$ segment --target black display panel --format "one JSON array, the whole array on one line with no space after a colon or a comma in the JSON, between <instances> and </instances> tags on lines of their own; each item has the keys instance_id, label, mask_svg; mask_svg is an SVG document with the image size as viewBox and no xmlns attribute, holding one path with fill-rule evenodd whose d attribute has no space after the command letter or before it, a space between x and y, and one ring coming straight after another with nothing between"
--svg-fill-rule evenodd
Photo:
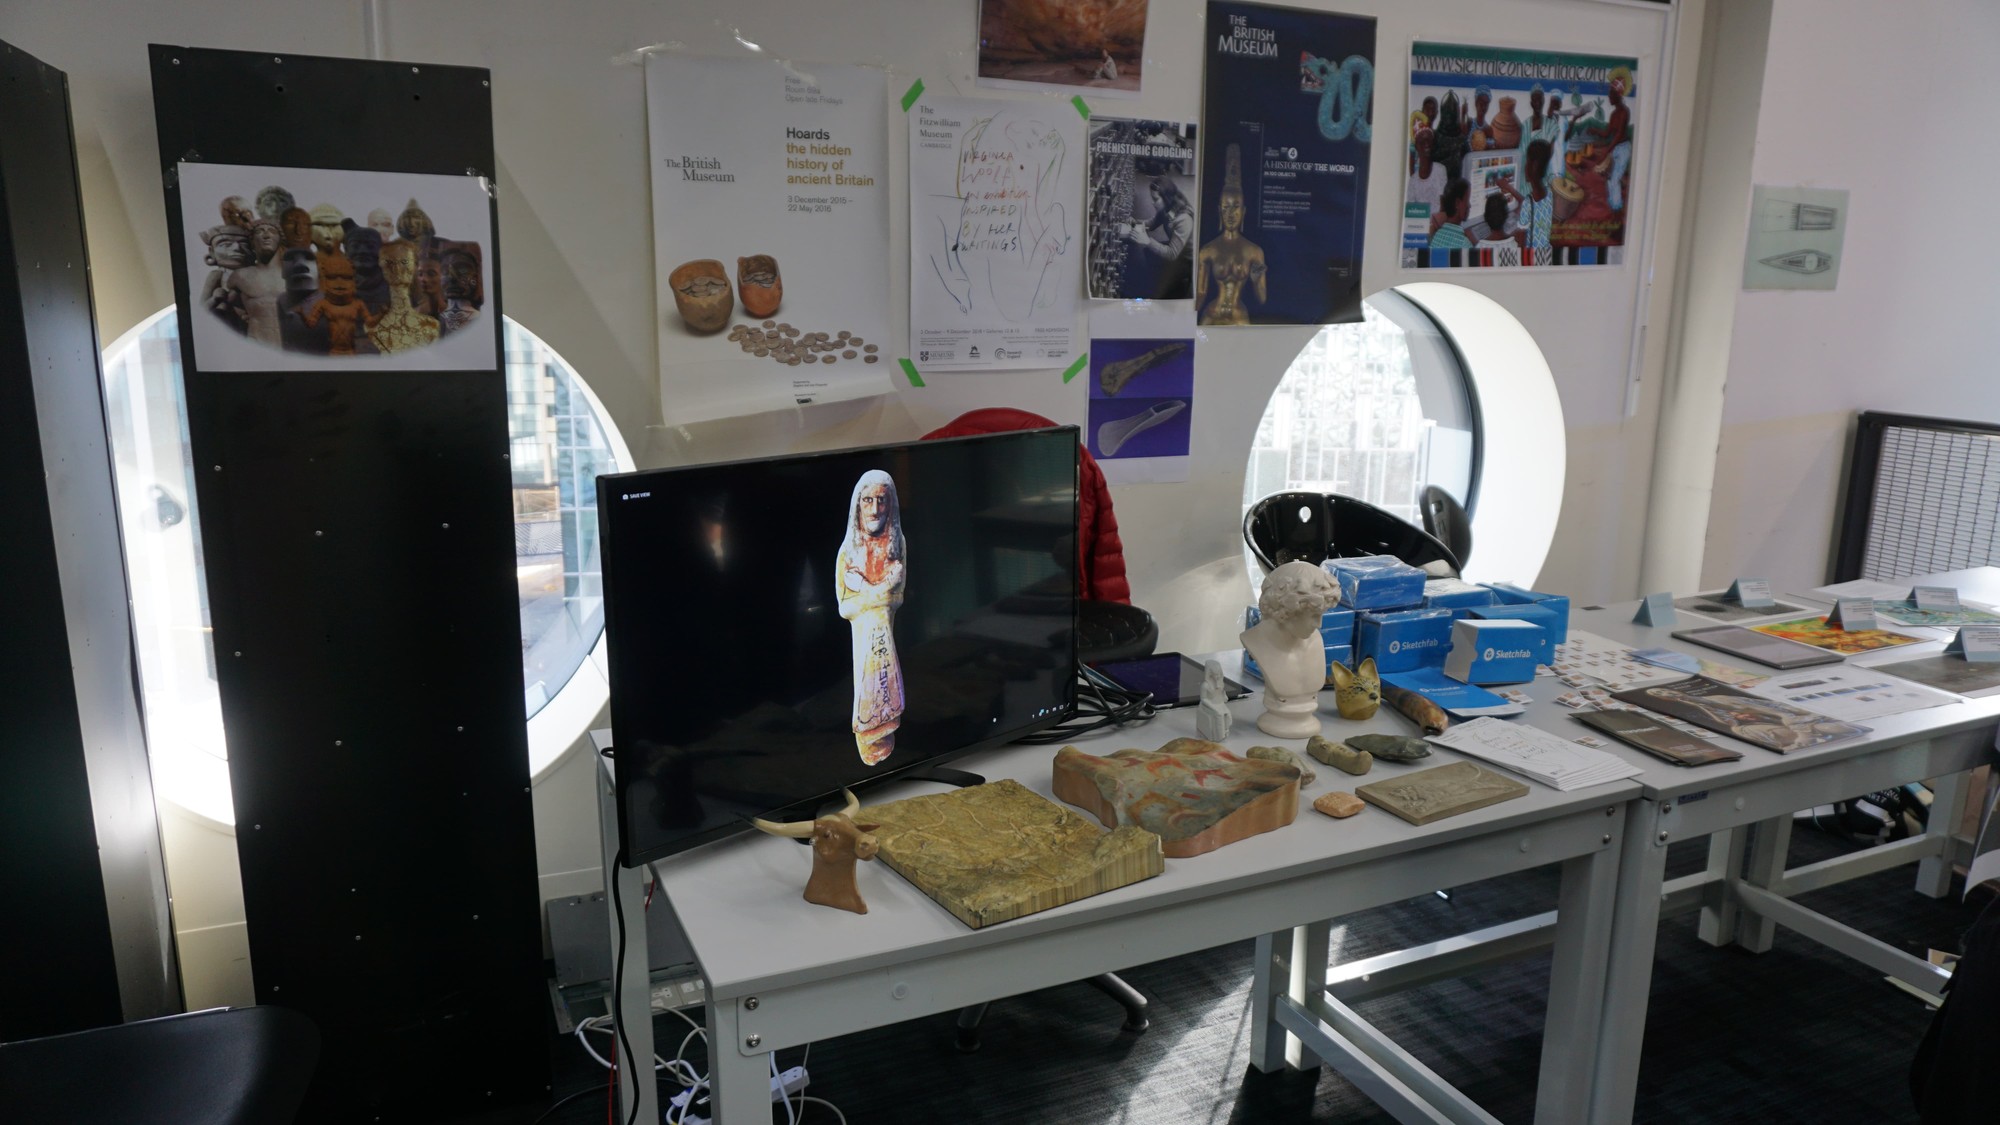
<instances>
[{"instance_id":1,"label":"black display panel","mask_svg":"<svg viewBox=\"0 0 2000 1125\"><path fill-rule=\"evenodd\" d=\"M747 817L767 815L1014 738L1061 720L1074 704L1078 440L1074 426L767 460L600 476L599 509L620 823L627 863L634 865L748 828Z\"/></svg>"}]
</instances>

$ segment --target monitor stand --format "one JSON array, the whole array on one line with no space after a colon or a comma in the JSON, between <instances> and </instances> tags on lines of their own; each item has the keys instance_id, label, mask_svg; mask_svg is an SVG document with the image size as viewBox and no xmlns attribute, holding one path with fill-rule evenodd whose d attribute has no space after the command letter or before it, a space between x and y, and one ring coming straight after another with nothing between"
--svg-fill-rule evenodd
<instances>
[{"instance_id":1,"label":"monitor stand","mask_svg":"<svg viewBox=\"0 0 2000 1125\"><path fill-rule=\"evenodd\" d=\"M983 776L971 772L945 767L933 767L904 774L895 780L902 781L928 781L953 786L959 788L967 788L985 784L986 780Z\"/></svg>"}]
</instances>

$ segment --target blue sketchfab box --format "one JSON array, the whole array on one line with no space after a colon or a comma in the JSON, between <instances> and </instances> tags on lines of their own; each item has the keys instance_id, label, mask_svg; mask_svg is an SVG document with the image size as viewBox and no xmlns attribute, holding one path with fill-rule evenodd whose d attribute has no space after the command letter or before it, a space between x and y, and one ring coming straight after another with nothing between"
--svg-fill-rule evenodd
<instances>
[{"instance_id":1,"label":"blue sketchfab box","mask_svg":"<svg viewBox=\"0 0 2000 1125\"><path fill-rule=\"evenodd\" d=\"M1555 615L1555 624L1552 630L1551 645L1566 644L1570 605L1568 596L1541 593L1506 583L1496 583L1489 586L1501 605L1539 605L1549 608Z\"/></svg>"},{"instance_id":2,"label":"blue sketchfab box","mask_svg":"<svg viewBox=\"0 0 2000 1125\"><path fill-rule=\"evenodd\" d=\"M1355 610L1392 609L1418 606L1423 601L1426 573L1394 557L1385 555L1329 559L1322 563L1322 568L1334 578L1341 588L1341 604Z\"/></svg>"},{"instance_id":3,"label":"blue sketchfab box","mask_svg":"<svg viewBox=\"0 0 2000 1125\"><path fill-rule=\"evenodd\" d=\"M1426 582L1423 603L1424 608L1448 608L1454 610L1454 618L1462 618L1466 609L1497 604L1499 599L1492 589L1453 578L1433 578Z\"/></svg>"},{"instance_id":4,"label":"blue sketchfab box","mask_svg":"<svg viewBox=\"0 0 2000 1125\"><path fill-rule=\"evenodd\" d=\"M1547 649L1546 635L1540 625L1520 619L1483 619L1467 618L1453 622L1451 648L1444 665L1444 675L1468 684L1497 684L1530 682L1535 678L1538 652Z\"/></svg>"},{"instance_id":5,"label":"blue sketchfab box","mask_svg":"<svg viewBox=\"0 0 2000 1125\"><path fill-rule=\"evenodd\" d=\"M1453 611L1448 609L1413 609L1385 612L1363 612L1359 616L1353 653L1356 659L1374 658L1379 672L1397 672L1442 665L1451 640Z\"/></svg>"},{"instance_id":6,"label":"blue sketchfab box","mask_svg":"<svg viewBox=\"0 0 2000 1125\"><path fill-rule=\"evenodd\" d=\"M1555 639L1562 623L1555 610L1543 604L1501 605L1470 608L1464 611L1467 620L1522 620L1541 627L1542 635L1537 646L1536 660L1542 664L1548 664L1552 660L1554 647L1560 642Z\"/></svg>"}]
</instances>

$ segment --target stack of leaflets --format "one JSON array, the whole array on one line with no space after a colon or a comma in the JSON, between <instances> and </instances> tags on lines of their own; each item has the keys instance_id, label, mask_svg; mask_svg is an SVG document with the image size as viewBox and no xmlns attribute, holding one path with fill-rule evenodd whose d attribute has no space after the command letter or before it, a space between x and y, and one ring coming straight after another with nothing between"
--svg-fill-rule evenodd
<instances>
[{"instance_id":1,"label":"stack of leaflets","mask_svg":"<svg viewBox=\"0 0 2000 1125\"><path fill-rule=\"evenodd\" d=\"M1430 667L1395 673L1385 673L1380 677L1384 682L1426 697L1457 719L1485 716L1503 717L1521 714L1525 709L1522 703L1477 686L1463 683L1446 676L1440 668Z\"/></svg>"},{"instance_id":2,"label":"stack of leaflets","mask_svg":"<svg viewBox=\"0 0 2000 1125\"><path fill-rule=\"evenodd\" d=\"M1672 683L1615 693L1618 700L1782 753L1871 732L1869 727L1838 720L1778 701L1752 695L1741 689L1696 675Z\"/></svg>"},{"instance_id":3,"label":"stack of leaflets","mask_svg":"<svg viewBox=\"0 0 2000 1125\"><path fill-rule=\"evenodd\" d=\"M1699 736L1686 733L1669 724L1666 720L1639 710L1622 708L1606 710L1581 710L1573 718L1626 744L1678 765L1694 766L1741 759L1743 755Z\"/></svg>"},{"instance_id":4,"label":"stack of leaflets","mask_svg":"<svg viewBox=\"0 0 2000 1125\"><path fill-rule=\"evenodd\" d=\"M1527 777L1564 792L1636 776L1644 769L1601 751L1589 749L1533 727L1507 723L1487 716L1454 726L1429 741Z\"/></svg>"}]
</instances>

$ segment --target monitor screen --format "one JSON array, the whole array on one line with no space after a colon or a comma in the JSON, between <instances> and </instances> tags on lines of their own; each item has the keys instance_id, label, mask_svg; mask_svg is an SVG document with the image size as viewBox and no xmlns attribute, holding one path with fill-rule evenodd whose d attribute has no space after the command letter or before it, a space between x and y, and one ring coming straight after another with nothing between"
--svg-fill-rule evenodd
<instances>
[{"instance_id":1,"label":"monitor screen","mask_svg":"<svg viewBox=\"0 0 2000 1125\"><path fill-rule=\"evenodd\" d=\"M637 865L750 827L746 822L1057 723L1073 705L1077 592L1077 430L1064 427L782 458L611 475L598 478L617 802L627 865Z\"/></svg>"}]
</instances>

